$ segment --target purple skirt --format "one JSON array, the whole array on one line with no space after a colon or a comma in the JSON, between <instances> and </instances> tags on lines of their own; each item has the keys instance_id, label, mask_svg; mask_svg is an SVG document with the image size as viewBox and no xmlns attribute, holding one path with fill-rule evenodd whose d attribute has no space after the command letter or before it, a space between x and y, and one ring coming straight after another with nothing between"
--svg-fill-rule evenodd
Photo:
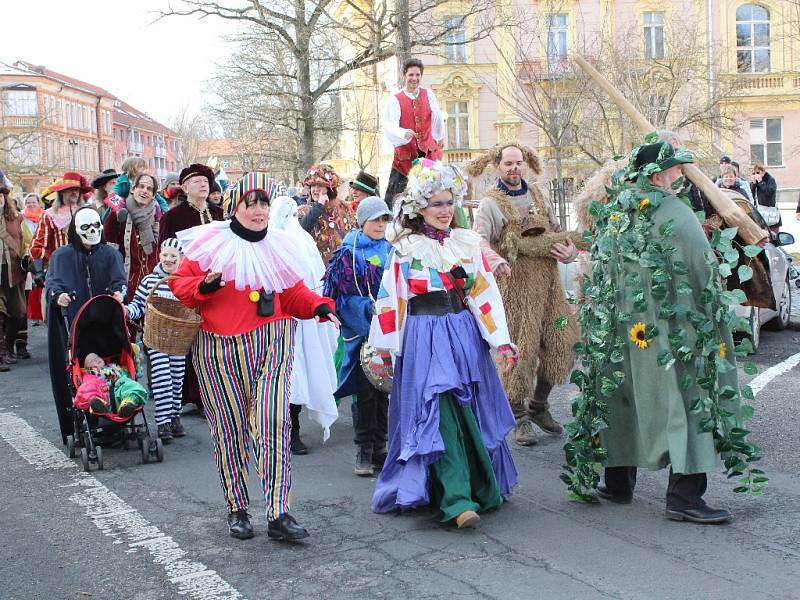
<instances>
[{"instance_id":1,"label":"purple skirt","mask_svg":"<svg viewBox=\"0 0 800 600\"><path fill-rule=\"evenodd\" d=\"M481 432L482 441L488 451L500 490L504 498L508 498L517 482L517 472L505 438L516 423L487 344L481 336L473 315L467 309L459 313L442 316L406 316L402 355L397 358L389 409L389 439L388 456L377 483L372 503L373 512L389 512L397 508L411 508L429 504L429 466L437 461L446 450L439 431L439 394L450 393L457 402L471 407Z\"/></svg>"}]
</instances>

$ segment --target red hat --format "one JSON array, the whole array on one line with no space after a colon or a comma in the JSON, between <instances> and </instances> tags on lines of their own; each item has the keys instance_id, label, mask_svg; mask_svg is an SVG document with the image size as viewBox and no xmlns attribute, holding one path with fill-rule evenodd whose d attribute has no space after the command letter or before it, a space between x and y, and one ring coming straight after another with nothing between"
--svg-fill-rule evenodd
<instances>
[{"instance_id":1,"label":"red hat","mask_svg":"<svg viewBox=\"0 0 800 600\"><path fill-rule=\"evenodd\" d=\"M66 172L63 176L61 181L53 184L49 187L51 192L57 192L69 189L79 189L81 194L92 192L94 190L85 177L76 172Z\"/></svg>"}]
</instances>

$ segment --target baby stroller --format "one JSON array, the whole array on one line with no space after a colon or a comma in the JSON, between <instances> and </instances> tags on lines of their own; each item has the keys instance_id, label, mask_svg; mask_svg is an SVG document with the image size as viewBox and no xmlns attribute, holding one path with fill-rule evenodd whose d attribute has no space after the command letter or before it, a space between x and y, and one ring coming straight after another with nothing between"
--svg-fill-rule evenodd
<instances>
[{"instance_id":1,"label":"baby stroller","mask_svg":"<svg viewBox=\"0 0 800 600\"><path fill-rule=\"evenodd\" d=\"M74 318L67 342L67 368L71 395L74 399L83 377L81 366L87 354L96 353L107 362L112 361L127 371L132 379L136 380L136 368L123 306L110 295L99 295L91 298L81 307ZM84 470L88 472L94 463L100 471L104 468L102 447L96 442L99 435L111 443L121 442L124 449L128 449L130 441L136 440L141 453L142 463L148 463L152 459L158 462L163 461L163 446L161 440L151 437L143 407L138 405L132 415L121 417L112 413L97 415L72 407L73 434L67 436L66 442L69 458L75 458L79 450Z\"/></svg>"}]
</instances>

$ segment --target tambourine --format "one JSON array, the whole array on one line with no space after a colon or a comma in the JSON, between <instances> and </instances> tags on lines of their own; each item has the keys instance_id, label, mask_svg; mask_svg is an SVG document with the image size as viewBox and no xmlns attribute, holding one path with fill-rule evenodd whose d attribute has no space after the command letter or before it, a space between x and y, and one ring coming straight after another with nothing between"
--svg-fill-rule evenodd
<instances>
[{"instance_id":1,"label":"tambourine","mask_svg":"<svg viewBox=\"0 0 800 600\"><path fill-rule=\"evenodd\" d=\"M365 342L360 349L360 362L362 369L370 384L380 391L387 394L391 392L393 377L393 368L390 357L382 357L376 349Z\"/></svg>"}]
</instances>

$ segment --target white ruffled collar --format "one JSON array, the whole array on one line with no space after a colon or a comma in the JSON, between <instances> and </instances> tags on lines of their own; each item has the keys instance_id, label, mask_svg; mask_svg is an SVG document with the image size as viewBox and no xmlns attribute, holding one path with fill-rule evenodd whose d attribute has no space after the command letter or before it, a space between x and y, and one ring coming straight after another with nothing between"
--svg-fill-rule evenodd
<instances>
[{"instance_id":1,"label":"white ruffled collar","mask_svg":"<svg viewBox=\"0 0 800 600\"><path fill-rule=\"evenodd\" d=\"M480 244L480 235L470 229L456 228L451 231L449 237L444 240L444 244L420 234L410 234L397 241L392 242L398 255L419 260L423 266L445 272L462 263L473 258Z\"/></svg>"},{"instance_id":2,"label":"white ruffled collar","mask_svg":"<svg viewBox=\"0 0 800 600\"><path fill-rule=\"evenodd\" d=\"M233 283L238 291L247 289L280 292L294 285L303 278L292 266L296 261L295 254L296 243L291 235L279 230L272 230L261 240L252 243L240 237L231 230L229 221L211 221L213 222L181 231L176 234L185 257L196 262L205 271L221 272L223 281Z\"/></svg>"}]
</instances>

